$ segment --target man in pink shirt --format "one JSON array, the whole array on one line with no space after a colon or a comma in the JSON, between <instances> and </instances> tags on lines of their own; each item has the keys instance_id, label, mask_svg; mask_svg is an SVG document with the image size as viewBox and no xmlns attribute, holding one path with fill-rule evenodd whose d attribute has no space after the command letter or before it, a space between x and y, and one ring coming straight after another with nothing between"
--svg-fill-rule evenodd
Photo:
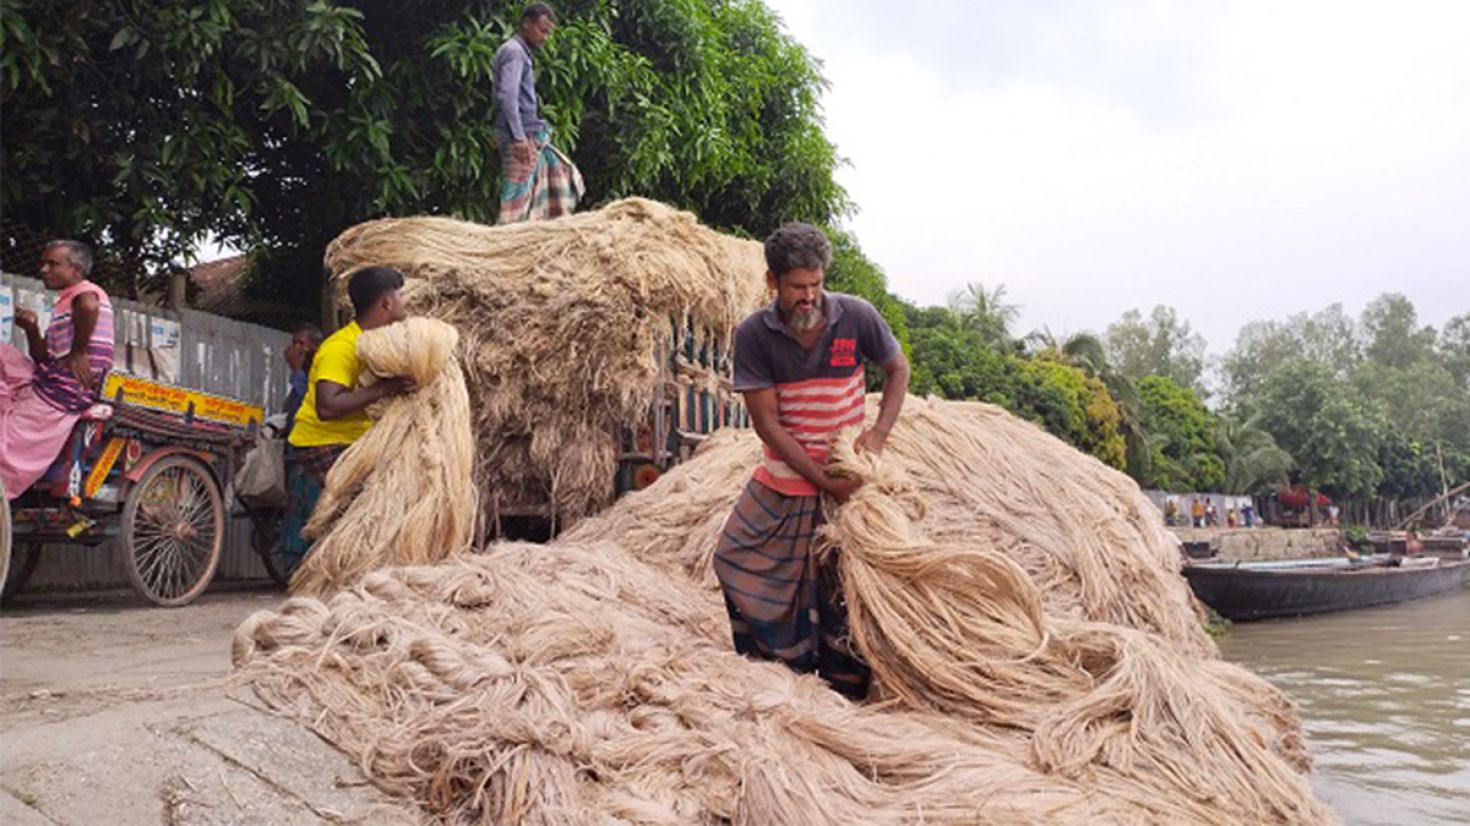
<instances>
[{"instance_id":1,"label":"man in pink shirt","mask_svg":"<svg viewBox=\"0 0 1470 826\"><path fill-rule=\"evenodd\" d=\"M33 311L17 310L15 324L26 336L30 359L9 343L0 343L0 479L7 498L15 499L38 480L61 452L80 414L97 400L97 391L113 360L114 341L113 312L106 291L88 280L94 259L88 245L72 240L57 240L46 244L39 272L47 288L59 291L52 318L44 334Z\"/></svg>"}]
</instances>

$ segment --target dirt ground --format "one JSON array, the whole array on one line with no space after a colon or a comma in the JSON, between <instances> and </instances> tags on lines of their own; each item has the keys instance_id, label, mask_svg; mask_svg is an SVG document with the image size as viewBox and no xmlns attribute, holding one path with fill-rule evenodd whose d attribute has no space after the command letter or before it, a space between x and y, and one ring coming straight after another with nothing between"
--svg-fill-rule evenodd
<instances>
[{"instance_id":1,"label":"dirt ground","mask_svg":"<svg viewBox=\"0 0 1470 826\"><path fill-rule=\"evenodd\" d=\"M206 595L192 605L177 610L148 607L132 594L18 598L0 613L0 824L215 824L410 823L420 820L413 810L377 791L348 759L301 726L266 713L247 687L230 684L230 640L234 627L253 611L274 607L283 595L263 588Z\"/></svg>"}]
</instances>

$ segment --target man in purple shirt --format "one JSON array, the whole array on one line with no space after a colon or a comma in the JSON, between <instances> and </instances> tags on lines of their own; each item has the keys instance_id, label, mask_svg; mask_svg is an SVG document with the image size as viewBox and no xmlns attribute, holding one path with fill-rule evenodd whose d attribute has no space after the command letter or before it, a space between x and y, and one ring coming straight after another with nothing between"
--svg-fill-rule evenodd
<instances>
[{"instance_id":1,"label":"man in purple shirt","mask_svg":"<svg viewBox=\"0 0 1470 826\"><path fill-rule=\"evenodd\" d=\"M492 63L496 106L492 124L496 145L501 154L503 179L501 188L499 223L547 219L571 213L585 189L580 173L566 156L550 144L550 127L540 115L534 75L533 52L541 49L554 31L556 24L554 11L546 3L533 3L525 8L516 34L497 50Z\"/></svg>"}]
</instances>

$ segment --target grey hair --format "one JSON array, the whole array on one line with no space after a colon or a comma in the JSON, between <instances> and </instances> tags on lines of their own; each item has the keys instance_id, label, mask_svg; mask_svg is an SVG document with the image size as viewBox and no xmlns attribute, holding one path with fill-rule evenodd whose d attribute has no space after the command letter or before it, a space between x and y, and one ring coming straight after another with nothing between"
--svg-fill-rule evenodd
<instances>
[{"instance_id":1,"label":"grey hair","mask_svg":"<svg viewBox=\"0 0 1470 826\"><path fill-rule=\"evenodd\" d=\"M90 246L80 241L65 239L49 241L45 246L46 251L60 247L66 250L70 263L79 269L84 279L89 276L93 267L94 260L93 253Z\"/></svg>"},{"instance_id":2,"label":"grey hair","mask_svg":"<svg viewBox=\"0 0 1470 826\"><path fill-rule=\"evenodd\" d=\"M829 265L832 251L830 241L822 230L810 224L793 221L778 228L765 240L764 249L768 268L777 278L795 269L825 268Z\"/></svg>"}]
</instances>

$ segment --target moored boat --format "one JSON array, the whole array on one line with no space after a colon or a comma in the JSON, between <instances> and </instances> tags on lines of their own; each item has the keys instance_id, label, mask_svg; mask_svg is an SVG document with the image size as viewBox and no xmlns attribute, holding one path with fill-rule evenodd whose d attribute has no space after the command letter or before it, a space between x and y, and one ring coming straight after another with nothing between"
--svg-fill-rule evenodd
<instances>
[{"instance_id":1,"label":"moored boat","mask_svg":"<svg viewBox=\"0 0 1470 826\"><path fill-rule=\"evenodd\" d=\"M1381 555L1356 559L1339 558L1264 562L1197 562L1184 565L1183 573L1197 597L1223 617L1235 621L1314 614L1393 603L1435 595L1464 587L1470 568L1470 559L1448 560L1431 557L1396 557Z\"/></svg>"}]
</instances>

